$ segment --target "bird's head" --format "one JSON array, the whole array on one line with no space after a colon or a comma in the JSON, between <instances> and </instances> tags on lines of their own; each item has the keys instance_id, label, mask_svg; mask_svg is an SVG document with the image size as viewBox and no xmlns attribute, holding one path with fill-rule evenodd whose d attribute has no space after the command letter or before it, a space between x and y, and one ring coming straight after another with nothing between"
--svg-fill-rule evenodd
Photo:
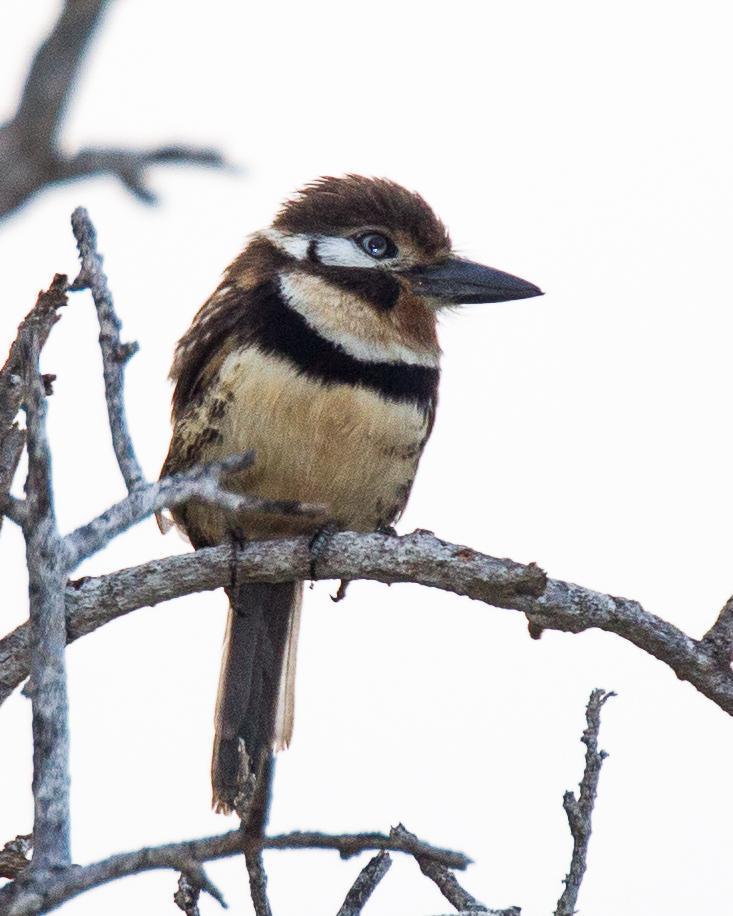
<instances>
[{"instance_id":1,"label":"bird's head","mask_svg":"<svg viewBox=\"0 0 733 916\"><path fill-rule=\"evenodd\" d=\"M422 197L388 180L349 175L339 178L325 177L305 187L282 207L269 228L254 235L242 253L231 264L217 290L203 306L186 335L180 340L171 374L176 383L173 409L178 409L205 386L230 351L248 342L269 353L286 355L304 371L323 372L323 365L330 362L330 372L360 379L390 372L395 363L410 366L432 379L441 358L436 331L436 315L441 307L519 299L540 295L540 289L524 280L454 255L447 230Z\"/></svg>"},{"instance_id":2,"label":"bird's head","mask_svg":"<svg viewBox=\"0 0 733 916\"><path fill-rule=\"evenodd\" d=\"M455 256L446 227L421 196L389 180L350 175L340 178L322 178L307 186L281 208L267 236L295 260L308 262L311 271L319 273L326 279L372 290L374 307L389 309L395 306L401 294L421 297L433 308L471 303L492 303L541 295L541 289L507 273Z\"/></svg>"},{"instance_id":3,"label":"bird's head","mask_svg":"<svg viewBox=\"0 0 733 916\"><path fill-rule=\"evenodd\" d=\"M423 198L391 181L352 175L341 177L324 177L308 185L283 205L269 229L257 234L240 262L235 262L225 283L242 283L242 279L275 274L281 297L319 333L358 359L376 362L402 362L437 366L439 351L436 334L436 313L441 307L465 304L498 302L541 295L539 288L510 274L455 256L447 230Z\"/></svg>"}]
</instances>

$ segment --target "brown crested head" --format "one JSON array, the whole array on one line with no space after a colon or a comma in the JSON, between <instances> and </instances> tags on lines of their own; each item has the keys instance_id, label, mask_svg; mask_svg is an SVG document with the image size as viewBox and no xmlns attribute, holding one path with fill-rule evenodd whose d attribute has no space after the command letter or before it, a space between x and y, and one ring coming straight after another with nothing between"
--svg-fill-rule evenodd
<instances>
[{"instance_id":1,"label":"brown crested head","mask_svg":"<svg viewBox=\"0 0 733 916\"><path fill-rule=\"evenodd\" d=\"M340 177L324 177L306 186L281 208L268 232L263 234L281 252L300 262L302 271L315 272L360 294L382 308L393 308L401 292L417 298L428 308L474 303L498 302L541 295L541 291L534 285L504 272L454 256L447 229L422 197L389 180L352 175Z\"/></svg>"},{"instance_id":2,"label":"brown crested head","mask_svg":"<svg viewBox=\"0 0 733 916\"><path fill-rule=\"evenodd\" d=\"M361 230L376 229L399 235L411 241L418 250L414 255L422 255L428 259L446 255L450 252L451 242L445 226L421 196L390 180L350 174L342 177L322 177L305 186L283 205L273 222L273 229L292 234L345 236Z\"/></svg>"}]
</instances>

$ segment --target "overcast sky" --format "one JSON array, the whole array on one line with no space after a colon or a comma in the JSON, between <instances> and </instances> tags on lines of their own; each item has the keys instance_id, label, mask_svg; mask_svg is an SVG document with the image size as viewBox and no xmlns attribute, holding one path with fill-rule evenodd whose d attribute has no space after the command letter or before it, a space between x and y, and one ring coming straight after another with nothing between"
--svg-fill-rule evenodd
<instances>
[{"instance_id":1,"label":"overcast sky","mask_svg":"<svg viewBox=\"0 0 733 916\"><path fill-rule=\"evenodd\" d=\"M62 139L70 151L85 145L149 146L176 140L220 147L240 171L158 169L150 176L162 205L146 209L109 178L47 191L0 227L0 346L9 345L18 322L56 271L77 271L68 215L82 203L95 221L125 335L142 345L128 372L129 421L145 471L154 478L168 446L169 363L175 342L250 232L267 225L281 199L314 176L352 171L389 177L420 191L448 224L461 253L535 281L548 293L542 299L467 308L443 321L444 376L437 422L400 530L422 527L490 554L539 563L551 576L634 598L697 637L733 590L731 379L731 68L729 7L726 3L513 1L389 3L116 0L89 54ZM583 712L590 689L599 685L620 694L604 710L602 745L611 753L603 771L580 913L590 916L727 913L732 896L733 721L658 662L608 633L557 634L532 642L520 615L413 586L354 583L344 604L332 605L325 582L305 594L294 745L279 761L270 829L383 830L399 820L428 840L465 850L474 860L464 884L490 906L521 905L526 916L553 911L572 848L561 797L581 777ZM235 824L209 811L211 723L226 600L216 592L137 612L78 642L68 653L72 734L73 855L80 864L133 847L219 832ZM44 354L43 369L59 375L49 409L58 513L63 531L87 520L123 494L106 427L94 313L87 294L74 295ZM334 913L363 862L325 853L268 853L272 905L277 916ZM0 710L0 843L32 828L30 705L17 693ZM61 4L6 0L0 7L0 120L12 111L30 56ZM64 914L173 913L174 874L156 873L109 886L67 904ZM374 916L423 916L450 910L412 861L399 857L365 911ZM173 533L163 539L149 520L87 563L79 574L96 574L190 548ZM3 631L25 619L22 539L7 523L0 538ZM236 858L209 867L235 915L251 913L243 864Z\"/></svg>"}]
</instances>

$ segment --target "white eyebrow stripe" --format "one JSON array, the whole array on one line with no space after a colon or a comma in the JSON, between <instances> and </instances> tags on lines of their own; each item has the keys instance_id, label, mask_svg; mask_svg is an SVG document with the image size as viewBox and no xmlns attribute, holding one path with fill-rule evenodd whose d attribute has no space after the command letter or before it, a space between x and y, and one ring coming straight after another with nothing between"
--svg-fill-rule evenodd
<instances>
[{"instance_id":1,"label":"white eyebrow stripe","mask_svg":"<svg viewBox=\"0 0 733 916\"><path fill-rule=\"evenodd\" d=\"M262 231L261 235L272 243L283 252L299 260L305 260L308 256L308 250L311 242L315 237L308 234L292 234L284 233L272 227Z\"/></svg>"},{"instance_id":2,"label":"white eyebrow stripe","mask_svg":"<svg viewBox=\"0 0 733 916\"><path fill-rule=\"evenodd\" d=\"M315 253L319 262L327 266L369 269L378 268L381 263L368 255L352 239L338 236L323 236L312 234L289 234L270 227L260 234L273 243L282 251L297 260L302 261L308 259L310 244L315 242Z\"/></svg>"},{"instance_id":3,"label":"white eyebrow stripe","mask_svg":"<svg viewBox=\"0 0 733 916\"><path fill-rule=\"evenodd\" d=\"M358 268L377 268L381 263L371 257L356 244L352 239L341 237L319 237L316 244L316 254L323 265Z\"/></svg>"},{"instance_id":4,"label":"white eyebrow stripe","mask_svg":"<svg viewBox=\"0 0 733 916\"><path fill-rule=\"evenodd\" d=\"M348 307L347 296L315 277L303 277L298 271L279 274L281 293L287 305L299 314L321 337L338 346L351 356L363 362L390 363L401 363L438 369L440 362L440 354L427 351L417 351L397 340L387 341L367 340L328 320L329 316L338 318L338 309ZM333 302L323 310L324 301L328 296L333 297ZM316 294L321 302L313 301Z\"/></svg>"}]
</instances>

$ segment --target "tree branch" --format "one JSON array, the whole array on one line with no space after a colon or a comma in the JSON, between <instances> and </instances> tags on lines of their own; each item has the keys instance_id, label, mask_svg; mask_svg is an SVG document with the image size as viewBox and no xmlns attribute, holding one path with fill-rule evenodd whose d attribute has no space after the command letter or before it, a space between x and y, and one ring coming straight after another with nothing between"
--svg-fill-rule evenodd
<instances>
[{"instance_id":1,"label":"tree branch","mask_svg":"<svg viewBox=\"0 0 733 916\"><path fill-rule=\"evenodd\" d=\"M249 878L250 894L256 916L272 916L272 912L267 894L267 877L263 862L262 854L260 849L245 849L244 853L246 866Z\"/></svg>"},{"instance_id":2,"label":"tree branch","mask_svg":"<svg viewBox=\"0 0 733 916\"><path fill-rule=\"evenodd\" d=\"M591 694L586 709L586 728L581 739L586 746L585 765L578 799L571 790L565 793L563 803L573 840L573 848L570 869L565 879L565 888L558 902L554 916L573 916L586 867L587 854L592 830L592 817L602 765L607 753L598 749L601 710L606 701L616 694L598 689L594 689Z\"/></svg>"},{"instance_id":3,"label":"tree branch","mask_svg":"<svg viewBox=\"0 0 733 916\"><path fill-rule=\"evenodd\" d=\"M336 916L360 916L365 905L382 879L391 867L392 861L388 853L381 850L377 855L370 859L360 872L347 894L345 899Z\"/></svg>"},{"instance_id":4,"label":"tree branch","mask_svg":"<svg viewBox=\"0 0 733 916\"><path fill-rule=\"evenodd\" d=\"M34 844L32 870L42 873L71 865L68 739L68 709L65 660L66 630L64 595L66 576L66 551L56 528L51 479L51 459L45 424L46 409L44 388L39 372L39 340L30 325L21 341L25 372L25 404L27 424L28 475L26 485L26 512L23 525L29 577L30 615L30 663L33 745Z\"/></svg>"},{"instance_id":5,"label":"tree branch","mask_svg":"<svg viewBox=\"0 0 733 916\"><path fill-rule=\"evenodd\" d=\"M325 513L325 507L262 498L226 490L224 479L227 475L248 468L254 462L254 452L250 451L239 455L233 455L165 478L132 491L128 497L111 507L95 519L68 535L66 541L70 557L69 569L101 549L115 537L147 517L165 508L173 507L194 499L214 504L235 512L258 512L317 517Z\"/></svg>"},{"instance_id":6,"label":"tree branch","mask_svg":"<svg viewBox=\"0 0 733 916\"><path fill-rule=\"evenodd\" d=\"M102 355L105 390L109 422L114 450L122 476L129 493L144 485L145 479L142 469L137 459L128 428L124 403L124 365L139 348L136 342L123 344L120 337L121 323L115 311L112 297L103 268L103 260L96 247L96 231L85 208L79 207L72 213L71 222L81 261L81 269L71 288L73 290L90 289L96 309L100 329L99 342Z\"/></svg>"},{"instance_id":7,"label":"tree branch","mask_svg":"<svg viewBox=\"0 0 733 916\"><path fill-rule=\"evenodd\" d=\"M0 218L11 213L45 186L75 178L105 173L116 175L137 198L147 203L155 202L155 196L146 185L146 170L151 165L165 163L193 164L220 167L224 164L221 154L213 150L173 146L166 146L148 151L105 149L84 150L71 157L65 156L58 147L58 140L64 116L85 54L108 0L66 0L51 33L38 50L31 65L15 115L0 128Z\"/></svg>"},{"instance_id":8,"label":"tree branch","mask_svg":"<svg viewBox=\"0 0 733 916\"><path fill-rule=\"evenodd\" d=\"M0 878L15 880L30 864L29 855L32 849L32 834L16 836L13 840L6 842L0 853Z\"/></svg>"},{"instance_id":9,"label":"tree branch","mask_svg":"<svg viewBox=\"0 0 733 916\"><path fill-rule=\"evenodd\" d=\"M87 866L67 868L58 874L45 876L33 881L15 882L0 889L0 912L5 912L2 906L12 907L13 916L25 916L54 908L86 891L119 878L155 869L170 868L188 875L192 882L212 892L210 883L205 883L198 866L203 862L231 856L245 851L255 853L262 849L329 849L338 851L344 858L369 850L389 850L429 856L451 868L465 868L470 861L464 854L434 847L418 839L394 837L376 833L336 835L300 832L256 839L248 837L238 829L224 834L197 840L145 848L115 856Z\"/></svg>"},{"instance_id":10,"label":"tree branch","mask_svg":"<svg viewBox=\"0 0 733 916\"><path fill-rule=\"evenodd\" d=\"M417 853L414 857L422 873L434 883L446 899L454 906L456 910L477 913L495 912L488 909L461 886L451 871L439 862ZM405 828L403 824L399 824L390 831L391 836L416 839L416 837Z\"/></svg>"},{"instance_id":11,"label":"tree branch","mask_svg":"<svg viewBox=\"0 0 733 916\"><path fill-rule=\"evenodd\" d=\"M720 664L729 668L733 657L733 596L727 600L713 626L703 636L702 643L717 657Z\"/></svg>"},{"instance_id":12,"label":"tree branch","mask_svg":"<svg viewBox=\"0 0 733 916\"><path fill-rule=\"evenodd\" d=\"M32 62L13 121L21 125L29 153L34 148L42 148L50 152L57 139L68 102L84 55L108 0L67 0L51 33L39 48Z\"/></svg>"},{"instance_id":13,"label":"tree branch","mask_svg":"<svg viewBox=\"0 0 733 916\"><path fill-rule=\"evenodd\" d=\"M198 905L198 901L200 894L200 887L192 883L186 874L180 873L178 884L178 888L173 897L175 904L188 916L200 916L200 911Z\"/></svg>"},{"instance_id":14,"label":"tree branch","mask_svg":"<svg viewBox=\"0 0 733 916\"><path fill-rule=\"evenodd\" d=\"M635 601L592 591L575 584L547 578L539 567L491 557L462 546L443 542L429 532L420 531L401 537L370 534L339 533L333 536L318 563L318 579L370 579L387 583L412 582L463 595L496 607L519 611L542 628L575 633L594 628L617 634L669 666L680 679L687 681L727 713L733 716L733 674L709 646L645 610ZM152 562L68 586L66 592L68 640L77 638L126 613L181 596L224 586L230 582L232 557L230 549L224 545ZM247 543L236 556L238 579L275 582L310 578L310 557L307 538ZM0 703L28 676L27 631L24 624L0 640Z\"/></svg>"},{"instance_id":15,"label":"tree branch","mask_svg":"<svg viewBox=\"0 0 733 916\"><path fill-rule=\"evenodd\" d=\"M11 346L8 357L0 372L0 526L2 522L2 512L10 514L12 503L5 502L5 498L12 484L25 442L25 432L18 426L16 419L26 396L24 353L30 333L36 338L39 350L43 348L51 329L59 318L58 309L67 304L67 277L59 274L54 277L48 290L39 293L36 303L20 324L15 341Z\"/></svg>"}]
</instances>

